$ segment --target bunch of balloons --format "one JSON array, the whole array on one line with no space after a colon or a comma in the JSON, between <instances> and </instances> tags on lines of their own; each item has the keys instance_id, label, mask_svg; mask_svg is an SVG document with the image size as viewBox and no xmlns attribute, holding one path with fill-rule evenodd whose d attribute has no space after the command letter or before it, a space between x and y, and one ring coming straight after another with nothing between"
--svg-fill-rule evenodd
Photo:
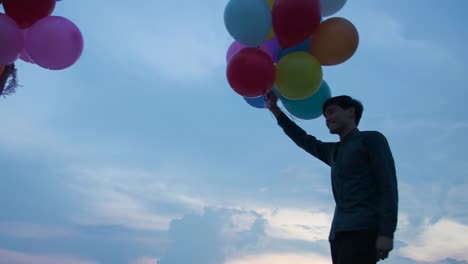
<instances>
[{"instance_id":1,"label":"bunch of balloons","mask_svg":"<svg viewBox=\"0 0 468 264\"><path fill-rule=\"evenodd\" d=\"M323 80L323 66L331 66L340 64L351 58L358 48L359 36L355 26L349 21L341 17L331 17L345 6L347 0L230 0L224 10L224 21L227 31L235 39L227 51L227 79L232 89L241 96L251 105L258 108L264 108L265 94L272 90L278 95L283 105L292 115L302 119L313 119L322 115L322 103L332 95L327 82Z\"/></svg>"},{"instance_id":2,"label":"bunch of balloons","mask_svg":"<svg viewBox=\"0 0 468 264\"><path fill-rule=\"evenodd\" d=\"M69 67L76 63L81 56L84 42L83 37L78 27L72 22L64 17L52 15L57 0L2 0L1 3L6 14L0 13L0 67L12 64L18 59L35 64L43 68L53 70L61 70Z\"/></svg>"}]
</instances>

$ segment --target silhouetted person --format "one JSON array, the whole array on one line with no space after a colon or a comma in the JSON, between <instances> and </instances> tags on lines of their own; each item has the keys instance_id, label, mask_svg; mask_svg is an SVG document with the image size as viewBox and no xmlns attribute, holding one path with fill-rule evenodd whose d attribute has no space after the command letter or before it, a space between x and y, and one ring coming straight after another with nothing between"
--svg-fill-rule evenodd
<instances>
[{"instance_id":1,"label":"silhouetted person","mask_svg":"<svg viewBox=\"0 0 468 264\"><path fill-rule=\"evenodd\" d=\"M374 264L380 260L386 259L393 248L393 239L397 224L398 212L398 194L396 173L394 161L389 145L385 136L377 131L360 131L357 127L362 116L363 108L361 103L349 96L340 96L329 98L322 107L327 126L331 134L337 134L340 138L340 142L323 142L308 134L281 111L277 104L278 97L270 91L267 95L266 103L268 108L275 116L278 124L284 131L296 144L307 152L331 167L331 177L333 194L336 205L329 237L332 259L334 264Z\"/></svg>"}]
</instances>

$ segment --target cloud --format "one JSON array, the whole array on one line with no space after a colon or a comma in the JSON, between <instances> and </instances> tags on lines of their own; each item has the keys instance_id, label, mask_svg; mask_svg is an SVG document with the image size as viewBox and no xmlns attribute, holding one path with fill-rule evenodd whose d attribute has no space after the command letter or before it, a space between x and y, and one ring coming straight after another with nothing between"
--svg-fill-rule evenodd
<instances>
[{"instance_id":1,"label":"cloud","mask_svg":"<svg viewBox=\"0 0 468 264\"><path fill-rule=\"evenodd\" d=\"M136 179L141 177L148 178L147 174L136 171L126 171L115 169L103 169L99 170L88 170L81 172L70 186L72 190L82 197L83 203L80 211L77 212L73 219L78 223L88 225L118 225L136 229L159 230L167 230L171 219L170 217L160 215L149 208L149 202L156 202L149 199L143 199L139 192L138 187L143 189L143 185L135 185L134 183L129 186L124 186L132 177Z\"/></svg>"},{"instance_id":2,"label":"cloud","mask_svg":"<svg viewBox=\"0 0 468 264\"><path fill-rule=\"evenodd\" d=\"M189 194L190 187L177 181L173 175L179 173L175 170L171 172L163 169L159 171L150 172L139 170L112 168L102 168L100 169L79 169L69 187L75 193L81 198L82 202L81 210L77 211L74 219L79 223L89 225L99 225L103 224L124 226L129 228L145 230L168 230L171 219L181 216L190 211L201 211L208 203L203 199ZM182 177L178 174L177 178Z\"/></svg>"},{"instance_id":3,"label":"cloud","mask_svg":"<svg viewBox=\"0 0 468 264\"><path fill-rule=\"evenodd\" d=\"M46 264L44 263L51 264L98 264L97 262L93 261L82 260L65 257L52 256L42 255L29 254L8 250L4 249L0 249L0 264Z\"/></svg>"},{"instance_id":4,"label":"cloud","mask_svg":"<svg viewBox=\"0 0 468 264\"><path fill-rule=\"evenodd\" d=\"M207 208L202 214L189 214L180 219L172 220L169 232L169 238L172 242L169 246L165 254L163 254L158 264L178 264L193 263L216 264L224 263L230 254L241 252L251 246L255 246L264 235L264 221L259 215L253 212L244 212L236 210L226 209Z\"/></svg>"},{"instance_id":5,"label":"cloud","mask_svg":"<svg viewBox=\"0 0 468 264\"><path fill-rule=\"evenodd\" d=\"M329 233L332 217L332 215L322 212L317 212L299 209L284 208L276 210L263 212L263 216L267 221L267 225L266 232L268 236L281 239L290 240L300 240L312 242L328 240Z\"/></svg>"},{"instance_id":6,"label":"cloud","mask_svg":"<svg viewBox=\"0 0 468 264\"><path fill-rule=\"evenodd\" d=\"M66 238L71 236L76 232L60 227L48 226L35 224L25 223L16 223L0 222L0 235L4 236L8 236L17 238L28 239L55 239Z\"/></svg>"},{"instance_id":7,"label":"cloud","mask_svg":"<svg viewBox=\"0 0 468 264\"><path fill-rule=\"evenodd\" d=\"M468 247L468 241L466 238L466 234L468 234L468 226L459 223L449 219L442 219L434 224L429 224L425 226L423 231L415 240L411 241L409 245L401 249L400 252L403 256L419 261L426 261L430 262L440 261L449 258L468 261L468 253L466 250Z\"/></svg>"},{"instance_id":8,"label":"cloud","mask_svg":"<svg viewBox=\"0 0 468 264\"><path fill-rule=\"evenodd\" d=\"M142 257L144 258L140 258L131 263L132 264L156 264L158 263L158 259L156 258Z\"/></svg>"},{"instance_id":9,"label":"cloud","mask_svg":"<svg viewBox=\"0 0 468 264\"><path fill-rule=\"evenodd\" d=\"M463 184L459 184L455 186L450 187L446 194L446 198L442 205L445 210L446 214L450 216L451 219L455 219L467 225L468 225L468 216L466 206L468 203L468 197L466 194L466 190L468 190L468 182ZM465 167L464 175L468 175L468 171Z\"/></svg>"},{"instance_id":10,"label":"cloud","mask_svg":"<svg viewBox=\"0 0 468 264\"><path fill-rule=\"evenodd\" d=\"M312 263L317 264L331 264L330 257L315 254L307 253L269 253L243 257L236 259L229 260L224 264L281 264L285 263L304 264L308 264Z\"/></svg>"},{"instance_id":11,"label":"cloud","mask_svg":"<svg viewBox=\"0 0 468 264\"><path fill-rule=\"evenodd\" d=\"M265 263L274 261L270 263L278 263L288 258L294 259L299 263L306 263L312 261L320 261L317 263L329 263L327 258L317 253L326 254L328 246L328 234L330 222L330 215L298 209L283 209L277 210L261 208L251 209L242 209L211 207L205 209L203 213L197 214L188 214L181 218L171 221L168 238L171 242L166 252L162 255L158 264L206 263L211 264ZM304 250L312 250L306 254L303 254Z\"/></svg>"}]
</instances>

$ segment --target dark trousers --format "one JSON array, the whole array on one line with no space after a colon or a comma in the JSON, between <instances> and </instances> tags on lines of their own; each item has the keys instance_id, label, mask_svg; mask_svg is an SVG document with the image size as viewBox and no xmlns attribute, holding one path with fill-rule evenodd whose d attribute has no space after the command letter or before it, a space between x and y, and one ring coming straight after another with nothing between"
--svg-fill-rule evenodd
<instances>
[{"instance_id":1,"label":"dark trousers","mask_svg":"<svg viewBox=\"0 0 468 264\"><path fill-rule=\"evenodd\" d=\"M373 264L377 263L376 244L377 236L375 232L365 231L348 231L344 232L336 232L334 239L330 242L331 252L333 264Z\"/></svg>"}]
</instances>

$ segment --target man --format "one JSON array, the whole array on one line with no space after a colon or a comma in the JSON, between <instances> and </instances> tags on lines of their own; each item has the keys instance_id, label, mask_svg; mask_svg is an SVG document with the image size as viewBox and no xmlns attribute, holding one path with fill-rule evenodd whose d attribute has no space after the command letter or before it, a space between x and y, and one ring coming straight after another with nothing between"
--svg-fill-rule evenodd
<instances>
[{"instance_id":1,"label":"man","mask_svg":"<svg viewBox=\"0 0 468 264\"><path fill-rule=\"evenodd\" d=\"M340 96L329 98L322 107L327 126L331 134L339 134L340 142L323 142L308 134L285 115L277 105L278 98L271 92L266 95L266 104L268 108L276 117L278 124L295 143L304 150L331 167L331 177L333 193L336 205L329 238L333 264L373 264L388 257L389 253L393 248L393 240L397 222L398 200L397 182L394 161L392 154L385 136L376 131L361 131L357 128L364 108L360 102L348 96Z\"/></svg>"}]
</instances>

